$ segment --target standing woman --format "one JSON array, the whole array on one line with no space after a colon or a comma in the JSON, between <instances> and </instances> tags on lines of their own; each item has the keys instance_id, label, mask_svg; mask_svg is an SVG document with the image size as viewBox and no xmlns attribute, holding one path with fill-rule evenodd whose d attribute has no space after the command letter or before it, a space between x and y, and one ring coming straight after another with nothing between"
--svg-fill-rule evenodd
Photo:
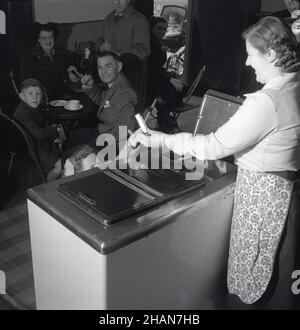
<instances>
[{"instance_id":1,"label":"standing woman","mask_svg":"<svg viewBox=\"0 0 300 330\"><path fill-rule=\"evenodd\" d=\"M246 64L251 66L255 71L257 81L265 85L262 89L246 96L244 103L232 118L215 132L208 135L198 135L194 137L189 133L170 135L150 130L151 136L144 136L139 129L129 140L132 146L136 146L138 142L153 147L164 145L180 154L190 154L202 160L216 160L234 153L238 171L235 192L229 254L227 284L230 293L237 296L246 304L260 304L280 308L292 308L291 276L294 270L299 269L296 264L297 240L299 236L299 207L296 201L299 196L299 183L296 182L300 167L300 86L299 75L300 63L296 53L297 43L289 27L277 17L265 17L243 33L248 55Z\"/></svg>"}]
</instances>

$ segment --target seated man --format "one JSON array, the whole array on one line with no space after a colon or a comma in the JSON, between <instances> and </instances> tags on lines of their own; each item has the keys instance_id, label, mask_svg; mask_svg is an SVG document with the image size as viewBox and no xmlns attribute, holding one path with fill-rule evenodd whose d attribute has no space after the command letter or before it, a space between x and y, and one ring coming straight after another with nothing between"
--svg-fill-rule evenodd
<instances>
[{"instance_id":1,"label":"seated man","mask_svg":"<svg viewBox=\"0 0 300 330\"><path fill-rule=\"evenodd\" d=\"M97 126L93 127L75 129L71 131L70 136L71 145L73 146L79 143L92 144L90 145L95 146L97 138L99 134L111 134L118 143L119 136L119 127L124 126L133 131L135 127L135 107L137 103L137 98L136 94L129 83L121 72L122 68L122 64L119 57L116 53L109 51L99 52L97 59L98 73L103 83L98 85L94 85L94 78L90 75L86 75L81 79L84 88L87 94L99 107L97 115L99 122ZM102 86L104 82L105 87Z\"/></svg>"}]
</instances>

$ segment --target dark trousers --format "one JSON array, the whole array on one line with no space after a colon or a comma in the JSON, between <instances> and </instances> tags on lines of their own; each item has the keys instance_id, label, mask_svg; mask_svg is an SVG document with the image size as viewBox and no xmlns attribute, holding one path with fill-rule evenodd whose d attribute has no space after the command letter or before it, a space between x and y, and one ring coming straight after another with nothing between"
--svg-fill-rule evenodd
<instances>
[{"instance_id":1,"label":"dark trousers","mask_svg":"<svg viewBox=\"0 0 300 330\"><path fill-rule=\"evenodd\" d=\"M70 132L69 141L67 146L67 150L74 147L79 144L87 144L93 147L97 146L96 145L96 140L98 136L99 135L100 135L97 125L92 127L84 127L72 129Z\"/></svg>"}]
</instances>

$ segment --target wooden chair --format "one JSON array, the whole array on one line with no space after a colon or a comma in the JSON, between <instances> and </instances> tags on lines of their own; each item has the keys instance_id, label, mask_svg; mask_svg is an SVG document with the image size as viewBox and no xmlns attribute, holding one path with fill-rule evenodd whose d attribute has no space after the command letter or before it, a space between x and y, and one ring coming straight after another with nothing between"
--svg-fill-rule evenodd
<instances>
[{"instance_id":1,"label":"wooden chair","mask_svg":"<svg viewBox=\"0 0 300 330\"><path fill-rule=\"evenodd\" d=\"M46 183L46 177L43 171L36 153L32 142L29 136L21 126L2 112L0 112L0 145L1 155L8 160L6 170L8 177L12 176L12 173L14 162L16 162L18 158L26 158L30 157L33 161L40 176L42 183Z\"/></svg>"}]
</instances>

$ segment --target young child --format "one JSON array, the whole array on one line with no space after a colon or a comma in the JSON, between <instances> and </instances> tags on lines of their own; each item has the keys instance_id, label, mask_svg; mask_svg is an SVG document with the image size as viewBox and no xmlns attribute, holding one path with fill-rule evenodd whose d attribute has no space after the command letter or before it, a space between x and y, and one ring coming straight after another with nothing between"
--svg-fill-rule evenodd
<instances>
[{"instance_id":1,"label":"young child","mask_svg":"<svg viewBox=\"0 0 300 330\"><path fill-rule=\"evenodd\" d=\"M64 165L63 176L68 176L84 171L88 170L94 167L96 163L96 150L90 146L85 144L80 144L66 152L63 156L62 162Z\"/></svg>"},{"instance_id":2,"label":"young child","mask_svg":"<svg viewBox=\"0 0 300 330\"><path fill-rule=\"evenodd\" d=\"M47 125L39 110L39 108L43 98L44 89L40 82L34 79L26 79L21 83L20 90L20 97L21 101L14 113L14 118L25 130L33 140L40 163L47 177L47 181L52 181L61 176L61 161L54 152L53 145L53 141L58 138L60 138L63 133L63 128L59 125L55 125L51 126Z\"/></svg>"},{"instance_id":3,"label":"young child","mask_svg":"<svg viewBox=\"0 0 300 330\"><path fill-rule=\"evenodd\" d=\"M177 16L174 14L170 14L170 15L168 19L168 25L166 33L166 35L177 32L180 32L181 28L181 26L177 21Z\"/></svg>"}]
</instances>

